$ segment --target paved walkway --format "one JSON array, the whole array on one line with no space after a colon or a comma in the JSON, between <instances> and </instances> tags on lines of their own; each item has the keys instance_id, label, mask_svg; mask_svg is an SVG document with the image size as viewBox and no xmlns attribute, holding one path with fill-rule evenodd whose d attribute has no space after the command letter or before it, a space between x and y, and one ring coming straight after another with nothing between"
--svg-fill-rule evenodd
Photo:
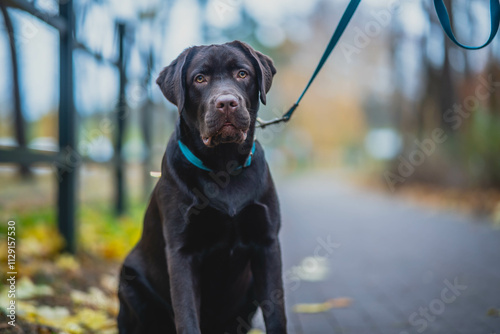
<instances>
[{"instance_id":1,"label":"paved walkway","mask_svg":"<svg viewBox=\"0 0 500 334\"><path fill-rule=\"evenodd\" d=\"M319 174L278 182L278 189L282 206L283 226L281 234L284 262L286 298L290 333L305 334L325 333L384 334L402 334L427 333L500 334L500 317L487 316L490 309L500 310L500 230L492 228L487 222L450 213L438 212L394 198L357 189L332 176ZM350 307L332 309L318 313L293 313L293 305L305 303L320 303L339 297L352 298ZM310 281L321 278L327 264L329 274L322 280Z\"/></svg>"}]
</instances>

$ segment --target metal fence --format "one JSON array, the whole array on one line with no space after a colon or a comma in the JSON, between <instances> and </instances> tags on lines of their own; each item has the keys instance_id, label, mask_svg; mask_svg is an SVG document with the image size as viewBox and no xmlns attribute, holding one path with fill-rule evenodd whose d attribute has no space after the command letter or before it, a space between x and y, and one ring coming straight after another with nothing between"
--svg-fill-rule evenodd
<instances>
[{"instance_id":1,"label":"metal fence","mask_svg":"<svg viewBox=\"0 0 500 334\"><path fill-rule=\"evenodd\" d=\"M117 128L115 142L115 154L113 161L115 180L115 209L118 215L124 212L125 204L125 165L122 160L122 150L126 120L126 104L125 91L127 83L125 57L125 36L127 28L124 23L117 22L118 40L118 56L116 60L106 59L99 54L92 51L82 43L75 39L75 18L72 0L65 0L59 1L59 15L52 15L38 9L33 2L22 0L0 0L0 6L9 40L12 67L15 133L18 148L0 148L0 163L14 163L20 165L21 171L25 174L31 164L40 163L47 163L53 165L58 182L57 209L58 228L66 242L66 251L75 252L76 248L75 218L77 202L77 172L84 159L78 152L77 145L77 117L74 100L73 53L75 49L83 50L98 61L102 61L112 64L119 73L119 82L117 112ZM22 102L20 95L19 74L14 27L11 21L8 8L18 9L35 17L56 29L59 34L59 101L58 118L59 152L52 152L27 149L23 123Z\"/></svg>"}]
</instances>

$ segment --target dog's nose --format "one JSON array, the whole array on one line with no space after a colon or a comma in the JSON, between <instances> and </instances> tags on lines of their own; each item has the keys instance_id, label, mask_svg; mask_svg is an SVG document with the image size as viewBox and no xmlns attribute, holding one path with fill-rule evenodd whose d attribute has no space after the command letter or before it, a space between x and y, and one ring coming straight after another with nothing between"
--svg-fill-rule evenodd
<instances>
[{"instance_id":1,"label":"dog's nose","mask_svg":"<svg viewBox=\"0 0 500 334\"><path fill-rule=\"evenodd\" d=\"M216 109L222 112L233 112L237 109L238 105L238 101L236 97L232 95L228 94L224 95L222 95L217 98L215 102L216 106Z\"/></svg>"}]
</instances>

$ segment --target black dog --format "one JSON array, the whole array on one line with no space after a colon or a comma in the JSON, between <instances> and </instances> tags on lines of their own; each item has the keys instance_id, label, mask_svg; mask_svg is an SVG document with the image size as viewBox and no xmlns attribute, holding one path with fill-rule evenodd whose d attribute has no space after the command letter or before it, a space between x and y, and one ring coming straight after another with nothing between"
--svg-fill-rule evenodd
<instances>
[{"instance_id":1,"label":"black dog","mask_svg":"<svg viewBox=\"0 0 500 334\"><path fill-rule=\"evenodd\" d=\"M157 82L166 98L178 107L179 117L174 134L170 138L162 163L161 177L153 192L145 217L142 238L126 259L121 272L119 293L120 307L118 322L120 333L154 334L183 333L235 334L248 332L255 310L260 306L263 312L267 333L286 333L280 247L278 239L280 224L279 205L274 185L261 146L253 140L259 100L264 103L276 71L270 58L256 51L243 42L235 41L221 45L198 46L187 49L160 73Z\"/></svg>"}]
</instances>

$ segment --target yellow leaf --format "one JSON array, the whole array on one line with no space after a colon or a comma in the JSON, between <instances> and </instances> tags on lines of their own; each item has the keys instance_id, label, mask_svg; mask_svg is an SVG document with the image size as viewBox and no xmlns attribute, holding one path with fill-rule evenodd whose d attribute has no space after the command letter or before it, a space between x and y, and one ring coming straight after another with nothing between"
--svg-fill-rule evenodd
<instances>
[{"instance_id":1,"label":"yellow leaf","mask_svg":"<svg viewBox=\"0 0 500 334\"><path fill-rule=\"evenodd\" d=\"M115 320L108 317L106 313L102 311L97 311L86 308L79 311L73 318L74 321L78 323L95 331L103 329L112 328L115 324Z\"/></svg>"},{"instance_id":2,"label":"yellow leaf","mask_svg":"<svg viewBox=\"0 0 500 334\"><path fill-rule=\"evenodd\" d=\"M116 275L112 275L106 274L102 276L100 280L101 286L107 291L115 293L118 287L118 279Z\"/></svg>"},{"instance_id":3,"label":"yellow leaf","mask_svg":"<svg viewBox=\"0 0 500 334\"><path fill-rule=\"evenodd\" d=\"M50 286L44 285L36 285L27 277L22 277L17 283L17 298L22 299L27 299L31 298L35 296L48 295L53 295L53 290Z\"/></svg>"},{"instance_id":4,"label":"yellow leaf","mask_svg":"<svg viewBox=\"0 0 500 334\"><path fill-rule=\"evenodd\" d=\"M39 306L36 312L38 317L48 320L55 323L64 319L70 316L70 313L68 309L64 307L60 307L58 306L54 307L44 306Z\"/></svg>"},{"instance_id":5,"label":"yellow leaf","mask_svg":"<svg viewBox=\"0 0 500 334\"><path fill-rule=\"evenodd\" d=\"M257 329L252 329L247 333L250 334L265 334L265 332L261 331L263 330Z\"/></svg>"},{"instance_id":6,"label":"yellow leaf","mask_svg":"<svg viewBox=\"0 0 500 334\"><path fill-rule=\"evenodd\" d=\"M45 224L41 224L25 228L23 235L22 241L19 246L19 251L23 256L30 257L30 256L38 258L56 254L61 250L64 244L64 240L54 226L49 226Z\"/></svg>"},{"instance_id":7,"label":"yellow leaf","mask_svg":"<svg viewBox=\"0 0 500 334\"><path fill-rule=\"evenodd\" d=\"M500 309L490 308L487 312L487 316L496 317L500 317Z\"/></svg>"},{"instance_id":8,"label":"yellow leaf","mask_svg":"<svg viewBox=\"0 0 500 334\"><path fill-rule=\"evenodd\" d=\"M71 290L70 296L73 302L77 305L82 305L91 307L96 309L103 310L108 312L114 316L118 314L118 309L119 307L117 298L113 297L107 297L103 292L103 291L95 287L90 287L88 293L76 290Z\"/></svg>"},{"instance_id":9,"label":"yellow leaf","mask_svg":"<svg viewBox=\"0 0 500 334\"><path fill-rule=\"evenodd\" d=\"M75 257L69 254L60 254L55 261L56 266L61 269L69 271L75 272L79 271L80 267L80 265L76 259L75 258Z\"/></svg>"},{"instance_id":10,"label":"yellow leaf","mask_svg":"<svg viewBox=\"0 0 500 334\"><path fill-rule=\"evenodd\" d=\"M350 298L342 297L343 298L330 299L323 303L308 303L296 304L293 308L294 313L318 313L325 312L333 308L344 308L349 306L352 304L352 300Z\"/></svg>"}]
</instances>

